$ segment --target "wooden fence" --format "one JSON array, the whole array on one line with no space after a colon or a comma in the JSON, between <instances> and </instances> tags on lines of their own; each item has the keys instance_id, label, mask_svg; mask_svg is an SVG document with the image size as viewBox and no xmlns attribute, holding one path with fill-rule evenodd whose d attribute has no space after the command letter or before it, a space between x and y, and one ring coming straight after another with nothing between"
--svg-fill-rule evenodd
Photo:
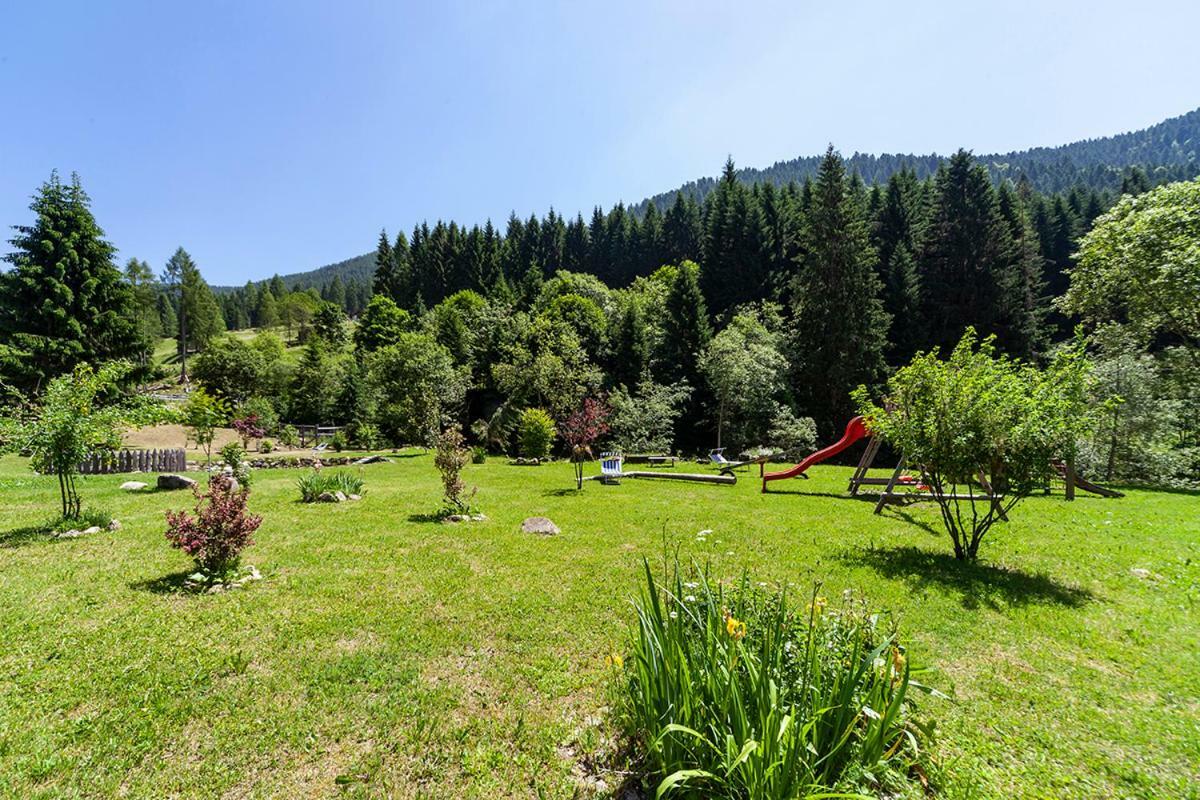
<instances>
[{"instance_id":1,"label":"wooden fence","mask_svg":"<svg viewBox=\"0 0 1200 800\"><path fill-rule=\"evenodd\" d=\"M81 474L101 474L135 472L181 472L186 470L186 451L180 447L175 449L131 450L122 450L103 455L94 455L82 462L78 467Z\"/></svg>"}]
</instances>

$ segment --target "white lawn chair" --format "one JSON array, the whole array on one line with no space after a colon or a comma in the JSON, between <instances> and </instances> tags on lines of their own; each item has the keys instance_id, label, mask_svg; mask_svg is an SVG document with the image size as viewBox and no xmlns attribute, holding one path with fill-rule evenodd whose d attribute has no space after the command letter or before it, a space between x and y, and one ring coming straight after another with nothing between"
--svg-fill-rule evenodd
<instances>
[{"instance_id":1,"label":"white lawn chair","mask_svg":"<svg viewBox=\"0 0 1200 800\"><path fill-rule=\"evenodd\" d=\"M609 453L601 453L601 471L600 482L607 484L617 484L623 475L622 467L623 461L623 455L618 452L611 452Z\"/></svg>"},{"instance_id":2,"label":"white lawn chair","mask_svg":"<svg viewBox=\"0 0 1200 800\"><path fill-rule=\"evenodd\" d=\"M766 462L768 456L761 456L750 459L738 461L730 461L723 454L724 448L715 448L709 451L710 460L717 466L720 474L733 476L735 469L746 467L752 464L759 464L760 466Z\"/></svg>"}]
</instances>

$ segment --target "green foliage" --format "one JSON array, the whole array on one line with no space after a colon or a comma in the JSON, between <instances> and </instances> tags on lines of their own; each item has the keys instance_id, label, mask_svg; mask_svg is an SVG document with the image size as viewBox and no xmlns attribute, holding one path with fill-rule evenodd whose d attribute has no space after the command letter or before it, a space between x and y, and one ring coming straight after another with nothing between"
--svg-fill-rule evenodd
<instances>
[{"instance_id":1,"label":"green foliage","mask_svg":"<svg viewBox=\"0 0 1200 800\"><path fill-rule=\"evenodd\" d=\"M54 173L38 190L29 208L36 215L32 225L15 225L16 234L9 242L13 250L2 258L13 267L0 275L0 351L0 381L27 393L39 393L50 379L68 372L83 361L99 362L124 358L143 360L149 345L148 336L139 334L134 292L113 262L115 248L106 240L90 209L90 200L75 174L67 185Z\"/></svg>"},{"instance_id":2,"label":"green foliage","mask_svg":"<svg viewBox=\"0 0 1200 800\"><path fill-rule=\"evenodd\" d=\"M850 414L849 393L857 384L875 384L884 374L883 343L890 323L880 299L881 286L875 271L878 256L871 245L862 198L854 191L839 155L830 148L821 164L801 231L801 251L792 288L794 323L791 328L796 372L794 381L801 407L813 415L823 436L829 436Z\"/></svg>"},{"instance_id":3,"label":"green foliage","mask_svg":"<svg viewBox=\"0 0 1200 800\"><path fill-rule=\"evenodd\" d=\"M781 401L785 399L787 373L790 365L781 351L783 346L782 322L774 308L768 307L762 311L744 310L736 314L730 324L712 339L702 355L700 367L715 400L717 447L731 442L737 447L766 444L768 434L775 419L787 410ZM730 435L723 439L727 430Z\"/></svg>"},{"instance_id":4,"label":"green foliage","mask_svg":"<svg viewBox=\"0 0 1200 800\"><path fill-rule=\"evenodd\" d=\"M518 323L518 338L508 343L499 362L493 365L492 373L498 389L515 405L537 405L548 409L560 419L577 407L584 397L595 392L603 378L601 372L589 358L573 328L563 322L542 316L525 326Z\"/></svg>"},{"instance_id":5,"label":"green foliage","mask_svg":"<svg viewBox=\"0 0 1200 800\"><path fill-rule=\"evenodd\" d=\"M1052 461L1060 457L1072 462L1077 443L1089 428L1087 393L1088 365L1080 344L1060 349L1046 370L997 354L992 336L980 343L970 328L947 360L939 360L937 351L919 355L887 381L886 402L877 406L862 386L854 395L872 433L880 436L924 474L954 545L955 558L973 560L988 529L1020 500L1047 485L1053 474ZM992 498L982 489L981 474L998 493Z\"/></svg>"},{"instance_id":6,"label":"green foliage","mask_svg":"<svg viewBox=\"0 0 1200 800\"><path fill-rule=\"evenodd\" d=\"M227 403L221 399L210 394L200 385L193 389L189 394L181 409L181 421L186 428L190 439L206 453L206 461L211 461L211 451L217 428L226 424L229 418L230 410Z\"/></svg>"},{"instance_id":7,"label":"green foliage","mask_svg":"<svg viewBox=\"0 0 1200 800\"><path fill-rule=\"evenodd\" d=\"M379 447L383 438L375 425L368 423L364 423L353 426L353 443L357 448L365 450L373 450Z\"/></svg>"},{"instance_id":8,"label":"green foliage","mask_svg":"<svg viewBox=\"0 0 1200 800\"><path fill-rule=\"evenodd\" d=\"M274 443L269 439L263 438L258 445L258 451L262 454L270 454L274 449Z\"/></svg>"},{"instance_id":9,"label":"green foliage","mask_svg":"<svg viewBox=\"0 0 1200 800\"><path fill-rule=\"evenodd\" d=\"M297 479L297 485L303 502L310 503L319 501L321 496L326 493L335 494L340 491L348 497L352 494L361 496L364 491L364 483L361 476L345 470L315 469L304 474Z\"/></svg>"},{"instance_id":10,"label":"green foliage","mask_svg":"<svg viewBox=\"0 0 1200 800\"><path fill-rule=\"evenodd\" d=\"M1187 347L1192 358L1200 363L1200 235L1200 180L1166 185L1139 196L1127 196L1096 221L1096 225L1080 242L1078 264L1071 273L1070 289L1060 302L1064 310L1094 321L1125 320L1145 341L1161 333L1175 338Z\"/></svg>"},{"instance_id":11,"label":"green foliage","mask_svg":"<svg viewBox=\"0 0 1200 800\"><path fill-rule=\"evenodd\" d=\"M393 442L431 445L444 421L455 416L462 404L466 389L464 375L454 364L450 354L428 335L419 333L403 333L396 343L372 353L368 361L369 381L380 397L379 422L388 438Z\"/></svg>"},{"instance_id":12,"label":"green foliage","mask_svg":"<svg viewBox=\"0 0 1200 800\"><path fill-rule=\"evenodd\" d=\"M267 380L268 364L262 350L241 339L226 335L212 340L204 351L192 360L191 376L202 383L211 393L237 405L253 395L269 392L272 388Z\"/></svg>"},{"instance_id":13,"label":"green foliage","mask_svg":"<svg viewBox=\"0 0 1200 800\"><path fill-rule=\"evenodd\" d=\"M338 430L332 435L330 442L331 445L336 452L341 452L349 447L349 440L344 430Z\"/></svg>"},{"instance_id":14,"label":"green foliage","mask_svg":"<svg viewBox=\"0 0 1200 800\"><path fill-rule=\"evenodd\" d=\"M0 448L31 454L31 467L42 473L53 473L58 479L62 518L78 518L81 512L82 502L75 482L80 462L94 455L108 455L120 448L123 431L130 427L155 423L170 418L163 407L145 396L124 391L121 385L133 368L129 362L116 361L94 368L87 364L78 364L72 372L53 379L47 385L39 406L29 408L23 416L8 419L0 433Z\"/></svg>"},{"instance_id":15,"label":"green foliage","mask_svg":"<svg viewBox=\"0 0 1200 800\"><path fill-rule=\"evenodd\" d=\"M305 347L296 369L290 395L290 417L295 422L311 424L325 424L331 421L344 381L344 363L328 347L321 338L313 338Z\"/></svg>"},{"instance_id":16,"label":"green foliage","mask_svg":"<svg viewBox=\"0 0 1200 800\"><path fill-rule=\"evenodd\" d=\"M400 335L412 327L412 318L387 295L377 294L372 297L354 330L354 347L367 352L387 347L400 341Z\"/></svg>"},{"instance_id":17,"label":"green foliage","mask_svg":"<svg viewBox=\"0 0 1200 800\"><path fill-rule=\"evenodd\" d=\"M219 454L223 466L228 467L232 476L244 487L250 487L252 479L252 472L247 459L247 452L238 441L231 441L220 449Z\"/></svg>"},{"instance_id":18,"label":"green foliage","mask_svg":"<svg viewBox=\"0 0 1200 800\"><path fill-rule=\"evenodd\" d=\"M660 384L655 382L646 372L633 393L622 386L611 393L608 399L611 410L609 425L615 446L627 453L670 453L673 449L675 424L684 402L692 391L684 384Z\"/></svg>"},{"instance_id":19,"label":"green foliage","mask_svg":"<svg viewBox=\"0 0 1200 800\"><path fill-rule=\"evenodd\" d=\"M279 436L279 440L282 445L289 448L293 448L299 445L299 435L297 430L294 426L289 424L284 426L280 431Z\"/></svg>"},{"instance_id":20,"label":"green foliage","mask_svg":"<svg viewBox=\"0 0 1200 800\"><path fill-rule=\"evenodd\" d=\"M540 408L528 408L521 413L518 428L521 454L527 458L543 458L547 457L556 434L556 430L554 422L550 415Z\"/></svg>"},{"instance_id":21,"label":"green foliage","mask_svg":"<svg viewBox=\"0 0 1200 800\"><path fill-rule=\"evenodd\" d=\"M487 460L487 448L483 446L476 446L471 448L471 464L484 464Z\"/></svg>"},{"instance_id":22,"label":"green foliage","mask_svg":"<svg viewBox=\"0 0 1200 800\"><path fill-rule=\"evenodd\" d=\"M787 593L752 588L746 577L732 589L710 583L707 573L696 571L690 581L677 566L660 587L646 563L646 584L636 605L637 621L631 657L612 659L626 683L623 703L629 736L647 753L648 765L658 782L656 797L783 798L857 795L823 794L865 790L890 796L904 786L910 768L918 762L926 727L913 718L913 673L895 631L884 629L877 616L847 598L834 610L815 592L807 609L795 608Z\"/></svg>"},{"instance_id":23,"label":"green foliage","mask_svg":"<svg viewBox=\"0 0 1200 800\"><path fill-rule=\"evenodd\" d=\"M347 321L346 314L341 306L330 302L323 302L318 307L312 321L313 334L321 339L334 349L339 349L345 345L347 341L346 325Z\"/></svg>"}]
</instances>

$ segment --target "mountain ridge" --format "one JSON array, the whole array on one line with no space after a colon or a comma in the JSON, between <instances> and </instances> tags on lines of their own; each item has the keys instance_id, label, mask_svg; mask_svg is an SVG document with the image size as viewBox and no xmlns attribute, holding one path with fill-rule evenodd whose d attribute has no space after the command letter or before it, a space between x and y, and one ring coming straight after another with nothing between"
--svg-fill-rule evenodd
<instances>
[{"instance_id":1,"label":"mountain ridge","mask_svg":"<svg viewBox=\"0 0 1200 800\"><path fill-rule=\"evenodd\" d=\"M1075 185L1118 191L1124 176L1134 167L1144 170L1153 183L1188 179L1200 174L1200 107L1147 127L1103 137L1083 139L1056 146L1047 146L976 156L996 181L1025 178L1040 192L1061 192ZM847 170L856 173L868 184L885 182L893 173L906 168L915 170L920 178L933 173L948 156L937 154L855 154L845 158ZM280 276L287 287L324 285L338 275L344 282L354 279L370 281L374 270L374 252L369 252L316 268ZM747 184L770 182L780 185L793 180L800 181L815 174L821 155L813 155L778 161L766 168L745 167L737 170L738 179ZM664 212L679 191L700 201L717 185L718 176L705 176L644 199L629 208L640 216L651 202Z\"/></svg>"}]
</instances>

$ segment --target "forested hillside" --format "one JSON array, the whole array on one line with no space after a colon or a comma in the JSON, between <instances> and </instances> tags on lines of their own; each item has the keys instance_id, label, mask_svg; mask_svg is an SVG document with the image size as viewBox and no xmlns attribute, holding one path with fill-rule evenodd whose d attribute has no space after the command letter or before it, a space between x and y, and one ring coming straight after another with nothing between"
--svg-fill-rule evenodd
<instances>
[{"instance_id":1,"label":"forested hillside","mask_svg":"<svg viewBox=\"0 0 1200 800\"><path fill-rule=\"evenodd\" d=\"M976 157L995 181L1025 179L1033 190L1044 193L1067 192L1074 188L1126 194L1130 189L1190 178L1200 173L1200 108L1142 130L1062 145ZM900 170L911 170L919 179L933 175L946 156L937 155L891 154L874 155L855 153L845 159L848 172L858 175L866 184L882 184ZM325 286L336 274L344 285L356 280L369 282L374 266L373 255L365 254L312 270L280 276L288 289ZM735 175L745 184L770 183L781 186L816 176L822 157L815 155L779 162L767 168L740 168ZM720 177L704 177L629 206L627 210L640 219L651 203L665 214L679 192L701 203L716 187ZM220 287L219 292L233 287Z\"/></svg>"}]
</instances>

